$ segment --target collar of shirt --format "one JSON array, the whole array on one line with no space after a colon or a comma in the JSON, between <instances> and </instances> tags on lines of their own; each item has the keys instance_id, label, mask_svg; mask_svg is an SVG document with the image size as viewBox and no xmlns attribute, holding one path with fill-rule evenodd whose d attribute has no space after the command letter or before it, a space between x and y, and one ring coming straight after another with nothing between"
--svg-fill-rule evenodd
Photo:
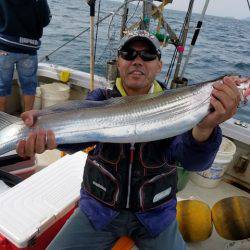
<instances>
[{"instance_id":1,"label":"collar of shirt","mask_svg":"<svg viewBox=\"0 0 250 250\"><path fill-rule=\"evenodd\" d=\"M153 93L158 93L163 91L163 90L159 83L155 80L154 81L148 93L150 94ZM123 87L121 78L117 78L116 80L116 84L115 82L117 88L121 94L123 96L127 96L127 95Z\"/></svg>"}]
</instances>

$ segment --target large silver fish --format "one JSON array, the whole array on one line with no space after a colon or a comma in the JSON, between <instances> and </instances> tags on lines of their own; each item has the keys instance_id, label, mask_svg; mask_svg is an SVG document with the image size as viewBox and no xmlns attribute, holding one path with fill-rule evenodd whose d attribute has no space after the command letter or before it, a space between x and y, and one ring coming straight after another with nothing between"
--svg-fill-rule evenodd
<instances>
[{"instance_id":1,"label":"large silver fish","mask_svg":"<svg viewBox=\"0 0 250 250\"><path fill-rule=\"evenodd\" d=\"M39 128L52 129L55 133L56 140L57 144L61 144L85 142L93 141L123 143L152 141L170 137L180 134L191 129L203 119L208 113L210 109L210 98L213 87L215 81L222 81L222 78L190 86L172 91L168 91L158 94L114 98L104 101L72 101L62 105L53 106L47 110L41 111L34 128L31 129L26 127L22 120L14 118L4 113L0 113L0 127L2 128L0 132L0 155L15 149L18 141L26 138L30 130L35 130ZM249 92L250 84L250 77L247 77L241 87Z\"/></svg>"}]
</instances>

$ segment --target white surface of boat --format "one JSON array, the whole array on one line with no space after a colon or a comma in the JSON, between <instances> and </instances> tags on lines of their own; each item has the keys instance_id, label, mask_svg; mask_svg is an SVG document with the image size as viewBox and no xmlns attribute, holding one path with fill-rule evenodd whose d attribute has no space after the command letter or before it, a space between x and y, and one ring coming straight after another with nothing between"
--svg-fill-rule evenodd
<instances>
[{"instance_id":1,"label":"white surface of boat","mask_svg":"<svg viewBox=\"0 0 250 250\"><path fill-rule=\"evenodd\" d=\"M60 74L61 72L66 71L70 73L70 84L71 84L87 89L89 89L90 74L85 72L65 67L53 64L41 63L39 63L38 70L38 76L42 77L46 77L57 81L60 81ZM107 86L105 77L95 76L95 88L106 88Z\"/></svg>"},{"instance_id":2,"label":"white surface of boat","mask_svg":"<svg viewBox=\"0 0 250 250\"><path fill-rule=\"evenodd\" d=\"M235 143L236 147L236 152L233 160L229 165L225 175L223 176L227 179L235 182L246 187L250 191L250 124L245 122L241 122L233 118L232 118L220 125L222 129L223 135L225 136ZM247 159L245 164L244 169L241 170L234 167L239 164L241 156ZM238 167L243 167L242 165Z\"/></svg>"}]
</instances>

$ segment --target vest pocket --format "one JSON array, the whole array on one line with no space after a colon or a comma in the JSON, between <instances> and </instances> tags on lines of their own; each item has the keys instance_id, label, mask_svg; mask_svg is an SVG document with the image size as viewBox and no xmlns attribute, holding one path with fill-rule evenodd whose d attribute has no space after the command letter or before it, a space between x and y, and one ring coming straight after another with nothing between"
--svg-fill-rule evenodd
<instances>
[{"instance_id":1,"label":"vest pocket","mask_svg":"<svg viewBox=\"0 0 250 250\"><path fill-rule=\"evenodd\" d=\"M146 171L148 175L152 174L152 175L156 174L165 173L169 173L173 171L176 167L177 166L168 164L168 161L165 152L164 148L167 147L163 145L162 141L154 141L156 142L151 142L143 143L140 148L140 150L139 159L142 166Z\"/></svg>"},{"instance_id":2,"label":"vest pocket","mask_svg":"<svg viewBox=\"0 0 250 250\"><path fill-rule=\"evenodd\" d=\"M140 210L143 211L149 210L157 207L167 202L173 198L176 192L177 179L176 170L172 170L172 172L168 173L161 174L154 177L145 182L140 188L139 193L140 206Z\"/></svg>"},{"instance_id":3,"label":"vest pocket","mask_svg":"<svg viewBox=\"0 0 250 250\"><path fill-rule=\"evenodd\" d=\"M100 147L98 155L99 159L102 162L106 165L106 164L110 165L116 165L120 161L122 149L122 145L120 144L107 143L103 143L99 145L101 146Z\"/></svg>"},{"instance_id":4,"label":"vest pocket","mask_svg":"<svg viewBox=\"0 0 250 250\"><path fill-rule=\"evenodd\" d=\"M119 192L119 186L117 181L115 177L104 168L104 167L94 160L94 161L88 159L84 170L83 186L86 192L87 192L96 199L110 206L115 206L115 204L118 198Z\"/></svg>"}]
</instances>

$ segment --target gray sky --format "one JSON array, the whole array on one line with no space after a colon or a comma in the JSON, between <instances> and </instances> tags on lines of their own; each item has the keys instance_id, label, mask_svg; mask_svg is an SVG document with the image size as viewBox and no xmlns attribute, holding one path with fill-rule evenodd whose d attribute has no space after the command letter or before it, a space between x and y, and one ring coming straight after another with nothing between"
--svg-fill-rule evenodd
<instances>
[{"instance_id":1,"label":"gray sky","mask_svg":"<svg viewBox=\"0 0 250 250\"><path fill-rule=\"evenodd\" d=\"M250 17L250 11L247 2L247 0L210 0L208 8L206 13L210 15L220 16L227 17L234 17L238 19L242 19L245 18ZM185 11L187 10L189 2L189 0L173 0L173 4L169 4L167 8ZM201 13L206 0L194 0L194 7L193 12L200 13ZM115 1L123 2L123 0L117 0Z\"/></svg>"},{"instance_id":2,"label":"gray sky","mask_svg":"<svg viewBox=\"0 0 250 250\"><path fill-rule=\"evenodd\" d=\"M250 11L248 7L247 0L210 0L207 11L206 13L210 15L220 16L233 17L240 19L243 18L250 17ZM186 11L189 3L189 0L173 0L173 3L168 5L169 10L170 9L182 10ZM195 0L194 3L194 7L193 11L199 13L201 13L205 2L205 0Z\"/></svg>"}]
</instances>

